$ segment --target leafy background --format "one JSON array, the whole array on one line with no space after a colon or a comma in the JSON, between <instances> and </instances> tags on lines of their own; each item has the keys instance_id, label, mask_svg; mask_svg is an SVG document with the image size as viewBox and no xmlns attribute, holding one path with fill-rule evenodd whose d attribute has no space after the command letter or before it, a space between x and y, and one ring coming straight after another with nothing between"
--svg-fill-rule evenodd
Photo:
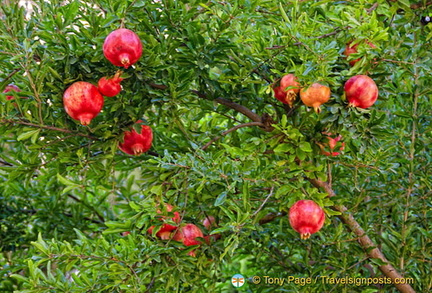
<instances>
[{"instance_id":1,"label":"leafy background","mask_svg":"<svg viewBox=\"0 0 432 293\"><path fill-rule=\"evenodd\" d=\"M432 13L427 1L224 1L56 1L34 1L29 7L12 0L1 6L0 91L12 82L22 90L12 102L0 93L0 250L0 292L204 292L272 292L276 290L294 292L395 292L394 285L345 285L320 282L303 285L286 283L281 287L269 284L254 285L249 278L244 287L235 290L230 283L232 275L313 278L321 276L338 277L382 277L383 261L371 256L371 249L361 244L361 238L344 219L344 214L350 214L399 273L413 280L412 289L418 292L432 292L431 263L431 95L431 24L421 25L421 17ZM144 44L144 53L139 62L124 72L123 91L118 97L106 98L103 112L86 128L67 117L62 104L62 93L72 82L82 80L94 83L118 70L103 57L102 44L107 34L122 25L136 32ZM193 258L179 243L161 240L145 232L155 221L157 202L173 204L184 222L194 223L204 229L202 221L208 214L217 217L221 239L201 246ZM285 73L294 73L303 86L319 81L332 89L331 99L317 115L298 100L293 109L286 108L272 96L271 86ZM298 199L312 199L325 208L327 219L323 229L304 242L289 225L286 213ZM368 110L348 108L343 92L344 81L357 74L366 74L374 79L380 90L379 101ZM140 118L153 128L154 142L150 152L138 157L123 154L117 147L123 132ZM342 155L334 157L321 156L318 144L326 140L323 131L341 134L346 145ZM346 42L358 40L360 62L351 68L343 54ZM376 48L364 45L363 40L369 40ZM317 182L325 183L325 188L317 188ZM405 287L399 291L414 292Z\"/></svg>"}]
</instances>

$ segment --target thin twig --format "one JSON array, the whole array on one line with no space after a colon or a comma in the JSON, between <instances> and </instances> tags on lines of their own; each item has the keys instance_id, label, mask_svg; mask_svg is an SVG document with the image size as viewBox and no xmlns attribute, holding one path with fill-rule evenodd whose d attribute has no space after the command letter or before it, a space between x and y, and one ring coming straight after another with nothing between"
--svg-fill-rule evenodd
<instances>
[{"instance_id":1,"label":"thin twig","mask_svg":"<svg viewBox=\"0 0 432 293\"><path fill-rule=\"evenodd\" d=\"M276 213L274 212L270 212L272 213L269 213L259 220L259 224L262 225L271 222L275 219L279 217L285 216L288 213L284 212L280 212Z\"/></svg>"},{"instance_id":2,"label":"thin twig","mask_svg":"<svg viewBox=\"0 0 432 293\"><path fill-rule=\"evenodd\" d=\"M65 133L74 134L75 136L79 136L88 138L94 140L100 140L99 138L85 134L73 131L66 129L55 127L53 126L41 125L33 123L20 120L6 119L2 119L1 118L0 123L5 124L16 124L23 125L36 128L49 130L61 132Z\"/></svg>"},{"instance_id":3,"label":"thin twig","mask_svg":"<svg viewBox=\"0 0 432 293\"><path fill-rule=\"evenodd\" d=\"M273 195L274 187L272 186L269 194L262 203L260 207L253 213L251 217L253 217L259 213L262 209L271 196Z\"/></svg>"},{"instance_id":4,"label":"thin twig","mask_svg":"<svg viewBox=\"0 0 432 293\"><path fill-rule=\"evenodd\" d=\"M19 70L20 72L21 68L17 68L15 69L2 81L5 82L10 79L11 79L13 75L15 75Z\"/></svg>"},{"instance_id":5,"label":"thin twig","mask_svg":"<svg viewBox=\"0 0 432 293\"><path fill-rule=\"evenodd\" d=\"M264 127L264 124L260 122L247 122L249 123L245 123L238 125L237 125L232 128L221 133L221 136L218 136L209 141L209 142L202 147L201 146L201 150L203 150L207 149L210 145L224 136L238 129L245 127L253 126L257 126Z\"/></svg>"}]
</instances>

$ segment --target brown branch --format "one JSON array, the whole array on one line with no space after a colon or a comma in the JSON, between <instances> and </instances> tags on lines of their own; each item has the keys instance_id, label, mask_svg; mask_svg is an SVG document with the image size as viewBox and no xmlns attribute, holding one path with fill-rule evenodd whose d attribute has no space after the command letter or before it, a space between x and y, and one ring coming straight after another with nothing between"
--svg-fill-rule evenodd
<instances>
[{"instance_id":1,"label":"brown branch","mask_svg":"<svg viewBox=\"0 0 432 293\"><path fill-rule=\"evenodd\" d=\"M425 8L428 6L432 5L432 1L428 1L430 2L427 2L424 6L423 3L411 4L410 8L412 9L416 9Z\"/></svg>"},{"instance_id":2,"label":"brown branch","mask_svg":"<svg viewBox=\"0 0 432 293\"><path fill-rule=\"evenodd\" d=\"M405 279L390 263L386 258L382 252L378 249L376 245L369 237L345 206L339 205L333 208L341 213L338 217L344 222L354 234L359 237L358 240L360 244L370 258L382 260L381 261L386 264L378 265L381 272L388 277L392 279L393 283L397 289L401 292L411 293L415 292L413 288L408 284L398 284L400 280ZM330 187L328 183L315 179L307 179L317 188L323 188L327 192L329 197L332 197L336 195L332 188Z\"/></svg>"},{"instance_id":3,"label":"brown branch","mask_svg":"<svg viewBox=\"0 0 432 293\"><path fill-rule=\"evenodd\" d=\"M272 212L273 213L269 213L259 220L259 224L262 225L270 222L279 217L281 217L287 215L287 213L285 212L280 212L276 213Z\"/></svg>"},{"instance_id":4,"label":"brown branch","mask_svg":"<svg viewBox=\"0 0 432 293\"><path fill-rule=\"evenodd\" d=\"M378 7L379 4L378 3L374 3L371 8L370 8L366 10L368 14L369 14Z\"/></svg>"},{"instance_id":5,"label":"brown branch","mask_svg":"<svg viewBox=\"0 0 432 293\"><path fill-rule=\"evenodd\" d=\"M253 126L257 126L264 127L264 124L260 122L249 122L243 124L237 125L230 129L221 133L221 136L218 136L214 138L207 143L202 147L201 146L201 150L205 150L206 149L214 142L218 140L224 136L238 129L245 127Z\"/></svg>"},{"instance_id":6,"label":"brown branch","mask_svg":"<svg viewBox=\"0 0 432 293\"><path fill-rule=\"evenodd\" d=\"M3 160L0 160L0 166L12 166L14 165L10 163Z\"/></svg>"},{"instance_id":7,"label":"brown branch","mask_svg":"<svg viewBox=\"0 0 432 293\"><path fill-rule=\"evenodd\" d=\"M250 119L254 122L259 122L263 125L259 125L263 130L270 133L273 129L272 125L274 122L269 115L265 113L261 116L257 114L248 108L236 103L221 97L214 99L213 101L232 109L244 115ZM210 100L207 95L203 93L196 90L191 90L192 93L196 94L199 98ZM153 83L148 83L151 87L162 90L167 89L167 86Z\"/></svg>"},{"instance_id":8,"label":"brown branch","mask_svg":"<svg viewBox=\"0 0 432 293\"><path fill-rule=\"evenodd\" d=\"M15 69L2 81L5 82L11 78L13 78L11 77L17 73L17 72L21 70L21 68L17 68Z\"/></svg>"},{"instance_id":9,"label":"brown branch","mask_svg":"<svg viewBox=\"0 0 432 293\"><path fill-rule=\"evenodd\" d=\"M273 195L274 187L272 186L269 194L262 203L260 207L253 213L251 217L253 217L260 211L261 211L264 206L270 197Z\"/></svg>"},{"instance_id":10,"label":"brown branch","mask_svg":"<svg viewBox=\"0 0 432 293\"><path fill-rule=\"evenodd\" d=\"M215 101L236 111L241 113L246 116L250 119L255 122L262 122L261 120L261 116L260 116L249 109L241 105L223 98L219 97L220 98L216 98Z\"/></svg>"},{"instance_id":11,"label":"brown branch","mask_svg":"<svg viewBox=\"0 0 432 293\"><path fill-rule=\"evenodd\" d=\"M0 123L9 124L17 124L42 129L55 131L72 134L76 136L79 136L88 138L94 140L99 140L99 138L85 134L65 129L52 126L43 125L35 124L33 123L20 120L6 119L2 119L1 118Z\"/></svg>"}]
</instances>

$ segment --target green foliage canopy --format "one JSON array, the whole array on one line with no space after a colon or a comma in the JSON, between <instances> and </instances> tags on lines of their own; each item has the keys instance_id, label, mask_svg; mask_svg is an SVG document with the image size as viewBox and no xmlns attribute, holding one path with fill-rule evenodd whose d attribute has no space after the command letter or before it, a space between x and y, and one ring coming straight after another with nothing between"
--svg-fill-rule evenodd
<instances>
[{"instance_id":1,"label":"green foliage canopy","mask_svg":"<svg viewBox=\"0 0 432 293\"><path fill-rule=\"evenodd\" d=\"M230 279L233 275L311 278L328 277L376 278L385 276L383 261L369 253L376 247L417 292L432 292L431 189L431 54L432 24L421 26L420 17L432 13L426 1L286 1L136 1L104 0L84 1L35 1L29 10L16 3L2 6L0 56L0 91L12 82L22 90L10 100L0 93L0 270L2 291L35 292L234 292ZM68 117L63 108L62 93L72 82L83 80L96 84L99 78L115 74L117 69L103 57L102 44L108 33L121 26L136 31L144 44L144 54L138 63L124 71L121 95L105 99L104 109L87 128ZM155 206L160 202L170 203L180 212L183 222L196 224L208 234L201 221L208 215L214 215L220 225L212 232L221 234L221 239L189 249L174 241L164 241L146 232L150 226L160 227ZM297 100L292 110L273 98L272 87L285 73L294 73L304 88L316 81L328 85L332 92L331 99L317 115ZM325 209L328 218L322 230L304 242L289 225L286 214L292 204L301 199L312 199ZM342 84L356 74L367 74L376 81L380 92L377 104L366 110L347 107ZM123 134L140 118L153 129L154 141L150 152L137 157L124 154L117 148ZM389 292L396 290L393 284L345 285L320 282L302 285L287 281L281 288L287 291L333 292ZM332 157L323 156L319 145L327 142L323 131L342 135L345 147L341 155ZM359 43L356 66L350 67L343 54L346 44L351 41ZM249 278L242 290L252 292L274 292L275 284L253 284ZM364 244L353 227L359 224L374 244L373 248ZM187 256L195 248L197 257ZM374 44L375 48L365 45L366 40ZM346 220L352 214L356 222Z\"/></svg>"}]
</instances>

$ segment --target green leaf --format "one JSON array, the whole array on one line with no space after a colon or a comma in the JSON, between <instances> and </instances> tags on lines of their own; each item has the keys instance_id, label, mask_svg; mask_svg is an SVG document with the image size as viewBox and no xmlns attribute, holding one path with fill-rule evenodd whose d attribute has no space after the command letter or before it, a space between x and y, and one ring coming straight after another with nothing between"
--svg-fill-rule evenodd
<instances>
[{"instance_id":1,"label":"green leaf","mask_svg":"<svg viewBox=\"0 0 432 293\"><path fill-rule=\"evenodd\" d=\"M40 129L36 129L38 130L32 130L21 134L17 137L17 141L20 141L28 139L34 136L37 137L39 135L40 131Z\"/></svg>"},{"instance_id":2,"label":"green leaf","mask_svg":"<svg viewBox=\"0 0 432 293\"><path fill-rule=\"evenodd\" d=\"M57 178L60 183L65 185L70 186L76 187L80 185L78 184L77 184L57 173Z\"/></svg>"}]
</instances>

